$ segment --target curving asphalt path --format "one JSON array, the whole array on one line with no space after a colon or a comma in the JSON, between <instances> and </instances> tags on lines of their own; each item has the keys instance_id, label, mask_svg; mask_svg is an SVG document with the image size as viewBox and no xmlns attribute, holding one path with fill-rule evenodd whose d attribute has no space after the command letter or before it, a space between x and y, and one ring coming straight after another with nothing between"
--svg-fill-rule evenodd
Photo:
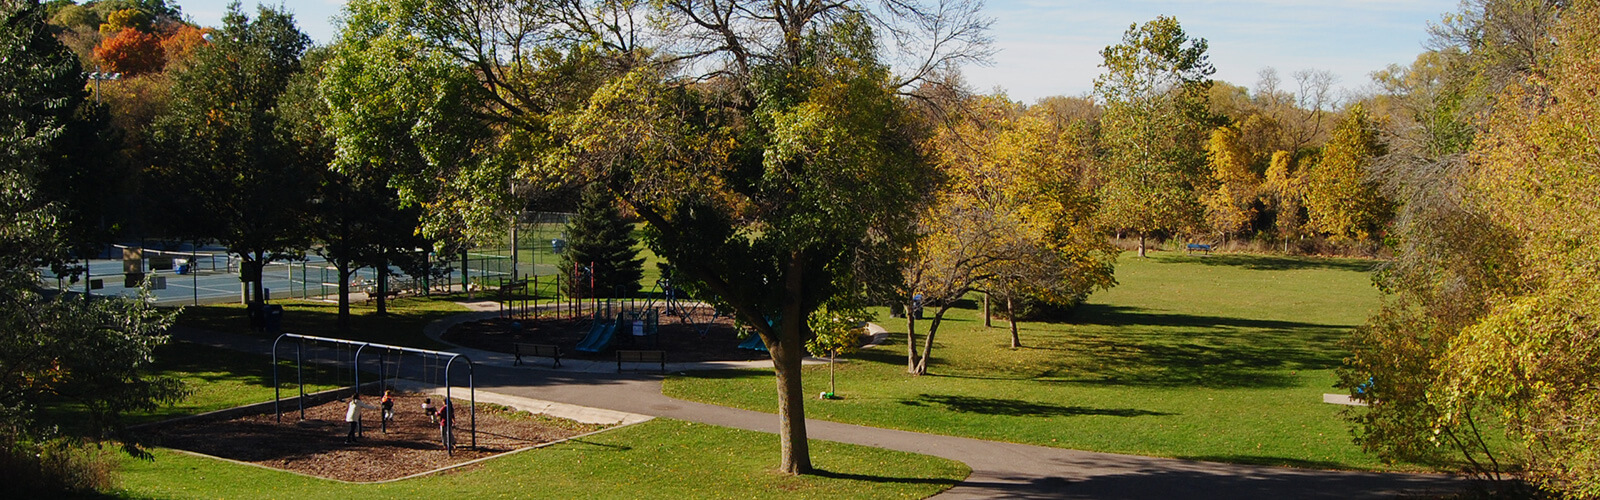
<instances>
[{"instance_id":1,"label":"curving asphalt path","mask_svg":"<svg viewBox=\"0 0 1600 500\"><path fill-rule=\"evenodd\" d=\"M935 499L995 498L1106 499L1364 499L1442 495L1457 492L1468 484L1465 480L1448 475L1351 472L1256 466L1091 452L927 434L814 420L807 420L808 437L938 456L963 462L973 470L971 476ZM673 399L661 394L661 374L615 373L615 363L574 364L563 359L564 369L550 369L543 362L514 367L508 354L459 347L453 350L469 356L476 364L476 386L481 390L514 396L773 433L778 431L776 415ZM257 338L188 329L175 329L174 335L181 340L262 353L270 351L270 343ZM494 311L461 314L429 325L424 332L436 340L454 324L495 316ZM892 480L893 470L887 470L884 479ZM674 371L692 366L673 365Z\"/></svg>"}]
</instances>

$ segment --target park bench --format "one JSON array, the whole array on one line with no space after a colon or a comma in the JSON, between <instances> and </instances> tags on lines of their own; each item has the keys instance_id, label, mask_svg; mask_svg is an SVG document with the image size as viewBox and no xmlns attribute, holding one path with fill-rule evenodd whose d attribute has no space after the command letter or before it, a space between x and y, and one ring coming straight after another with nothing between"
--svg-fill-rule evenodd
<instances>
[{"instance_id":1,"label":"park bench","mask_svg":"<svg viewBox=\"0 0 1600 500\"><path fill-rule=\"evenodd\" d=\"M558 345L523 343L513 343L513 353L515 357L514 365L523 365L522 360L523 356L536 357L548 357L553 358L553 367L561 367L561 362L560 357L562 353Z\"/></svg>"},{"instance_id":2,"label":"park bench","mask_svg":"<svg viewBox=\"0 0 1600 500\"><path fill-rule=\"evenodd\" d=\"M623 362L642 363L646 363L650 362L659 363L661 371L665 373L665 351L655 350L618 350L616 353L617 364L619 373L623 371Z\"/></svg>"},{"instance_id":3,"label":"park bench","mask_svg":"<svg viewBox=\"0 0 1600 500\"><path fill-rule=\"evenodd\" d=\"M1212 245L1206 244L1196 244L1192 243L1186 245L1186 252L1190 252L1201 251L1208 254L1212 251Z\"/></svg>"}]
</instances>

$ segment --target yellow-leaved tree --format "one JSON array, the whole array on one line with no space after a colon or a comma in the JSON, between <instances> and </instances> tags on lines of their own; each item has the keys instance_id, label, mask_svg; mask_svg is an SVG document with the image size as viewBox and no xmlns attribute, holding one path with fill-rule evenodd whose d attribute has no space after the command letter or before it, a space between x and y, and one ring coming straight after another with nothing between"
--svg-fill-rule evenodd
<instances>
[{"instance_id":1,"label":"yellow-leaved tree","mask_svg":"<svg viewBox=\"0 0 1600 500\"><path fill-rule=\"evenodd\" d=\"M1490 220L1513 234L1514 282L1500 290L1488 313L1451 344L1441 367L1442 386L1433 395L1441 404L1440 427L1470 416L1470 409L1485 404L1497 409L1524 452L1526 470L1545 487L1575 498L1600 498L1600 385L1600 314L1600 223L1600 101L1600 5L1590 1L1573 3L1554 31L1554 53L1528 77L1500 94L1486 132L1480 133L1472 151L1471 199Z\"/></svg>"},{"instance_id":2,"label":"yellow-leaved tree","mask_svg":"<svg viewBox=\"0 0 1600 500\"><path fill-rule=\"evenodd\" d=\"M1307 223L1310 227L1338 238L1357 240L1367 240L1380 231L1389 218L1391 204L1379 191L1377 182L1368 175L1373 158L1383 154L1385 150L1378 138L1378 125L1361 104L1357 103L1348 110L1344 119L1336 126L1328 143L1324 146L1320 161L1304 174L1304 202L1308 212Z\"/></svg>"},{"instance_id":3,"label":"yellow-leaved tree","mask_svg":"<svg viewBox=\"0 0 1600 500\"><path fill-rule=\"evenodd\" d=\"M1257 216L1256 204L1262 185L1262 176L1253 169L1257 155L1246 145L1240 126L1223 126L1213 130L1206 145L1207 163L1214 186L1201 194L1200 198L1205 210L1207 223L1213 231L1224 236L1246 231ZM1247 122L1259 122L1265 120L1259 115L1252 115Z\"/></svg>"},{"instance_id":4,"label":"yellow-leaved tree","mask_svg":"<svg viewBox=\"0 0 1600 500\"><path fill-rule=\"evenodd\" d=\"M908 372L925 374L936 334L945 313L962 297L973 290L999 294L1014 307L1015 299L1026 296L1063 304L1081 299L1092 290L1111 286L1115 251L1091 221L1097 207L1093 193L1084 183L1090 156L1081 145L1088 135L1082 122L1065 126L1045 115L1046 110L1024 111L1000 96L974 98L969 104L970 112L939 132L929 145L946 182L920 216L918 227L921 236L903 271L905 289L920 296L934 310L922 350L917 351L915 314L908 314ZM1011 335L1013 346L1020 346L1013 316Z\"/></svg>"}]
</instances>

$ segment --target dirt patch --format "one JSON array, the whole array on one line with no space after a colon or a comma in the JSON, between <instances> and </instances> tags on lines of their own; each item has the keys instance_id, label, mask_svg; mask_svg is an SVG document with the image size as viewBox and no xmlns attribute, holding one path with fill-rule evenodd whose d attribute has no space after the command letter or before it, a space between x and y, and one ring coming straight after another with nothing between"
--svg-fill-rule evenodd
<instances>
[{"instance_id":1,"label":"dirt patch","mask_svg":"<svg viewBox=\"0 0 1600 500\"><path fill-rule=\"evenodd\" d=\"M367 482L394 479L598 430L606 427L510 410L496 405L479 404L477 415L477 446L472 448L471 417L467 401L457 400L456 450L448 455L441 443L441 430L419 409L424 397L431 397L435 404L442 403L442 397L406 394L395 397L395 417L385 433L380 425L380 410L363 410L364 435L354 443L344 443L349 428L344 419L347 403L338 401L306 408L306 420L299 420L299 411L286 411L280 424L272 412L216 421L190 421L155 427L149 431L155 444L327 478L358 482ZM369 395L362 400L377 405L380 399Z\"/></svg>"},{"instance_id":2,"label":"dirt patch","mask_svg":"<svg viewBox=\"0 0 1600 500\"><path fill-rule=\"evenodd\" d=\"M742 341L731 317L717 316L707 307L680 309L679 314L669 315L659 306L659 334L654 336L635 337L624 331L617 334L610 348L594 354L577 352L573 348L588 334L592 321L586 318L561 318L547 312L541 317L520 317L515 320L521 327L513 326L513 320L501 318L456 325L442 337L448 342L472 348L507 353L513 353L513 343L555 344L561 347L563 356L579 359L614 360L613 349L642 349L667 351L667 362L734 361L768 359L767 352L738 348Z\"/></svg>"}]
</instances>

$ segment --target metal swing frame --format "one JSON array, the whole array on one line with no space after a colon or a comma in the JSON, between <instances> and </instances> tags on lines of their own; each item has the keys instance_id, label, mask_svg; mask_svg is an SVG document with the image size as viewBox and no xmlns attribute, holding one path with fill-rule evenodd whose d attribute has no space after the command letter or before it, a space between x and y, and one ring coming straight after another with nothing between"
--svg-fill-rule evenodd
<instances>
[{"instance_id":1,"label":"metal swing frame","mask_svg":"<svg viewBox=\"0 0 1600 500\"><path fill-rule=\"evenodd\" d=\"M281 390L278 357L279 345L286 338L296 339L296 380L299 396L297 397L301 420L305 419L306 396L303 379L305 341L332 343L337 345L355 347L351 362L356 391L360 391L360 368L361 354L366 347L372 347L389 351L397 351L436 356L449 359L444 364L444 382L446 403L451 397L452 387L450 383L451 367L458 358L466 361L469 389L471 446L476 449L476 406L474 377L475 365L468 357L459 353L421 349L377 343L286 333L278 336L272 346L272 367L274 387L274 408L278 422L282 423ZM381 370L384 360L380 357L380 382L382 378ZM455 428L453 419L450 427Z\"/></svg>"}]
</instances>

